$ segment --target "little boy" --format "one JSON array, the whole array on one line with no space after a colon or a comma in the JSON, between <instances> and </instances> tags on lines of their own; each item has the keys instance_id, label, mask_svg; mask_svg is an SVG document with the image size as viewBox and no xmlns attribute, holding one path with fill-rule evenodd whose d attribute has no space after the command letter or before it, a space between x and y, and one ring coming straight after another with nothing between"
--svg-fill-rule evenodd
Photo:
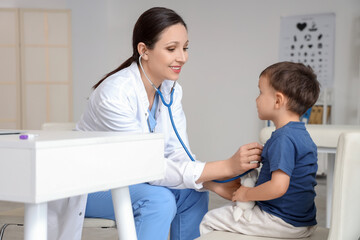
<instances>
[{"instance_id":1,"label":"little boy","mask_svg":"<svg viewBox=\"0 0 360 240\"><path fill-rule=\"evenodd\" d=\"M241 202L256 201L250 222L242 217L236 222L233 217L233 206L226 206L207 212L200 226L201 235L216 230L220 230L240 233L250 235L283 238L301 238L310 236L316 228L316 210L314 199L316 194L314 188L316 184L317 160L317 148L306 129L304 123L299 120L301 115L314 105L318 98L320 90L319 83L311 68L299 63L281 62L270 66L261 73L259 79L259 86L260 93L256 100L258 115L261 120L271 120L275 125L276 129L266 143L262 153L262 168L257 182L254 188L242 186L233 194L232 200Z\"/></svg>"}]
</instances>

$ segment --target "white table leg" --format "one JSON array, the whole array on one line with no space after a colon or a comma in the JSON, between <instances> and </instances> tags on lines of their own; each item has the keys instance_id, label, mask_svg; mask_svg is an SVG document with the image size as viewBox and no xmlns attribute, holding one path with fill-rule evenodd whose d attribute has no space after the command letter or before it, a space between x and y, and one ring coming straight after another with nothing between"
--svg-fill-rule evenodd
<instances>
[{"instance_id":1,"label":"white table leg","mask_svg":"<svg viewBox=\"0 0 360 240\"><path fill-rule=\"evenodd\" d=\"M331 212L332 204L333 184L334 172L335 158L335 154L333 153L328 153L327 156L327 181L326 185L327 187L326 192L327 196L326 201L326 227L329 228L330 226Z\"/></svg>"},{"instance_id":2,"label":"white table leg","mask_svg":"<svg viewBox=\"0 0 360 240\"><path fill-rule=\"evenodd\" d=\"M24 226L24 239L27 240L46 240L47 238L47 204L46 202L44 203L35 204L31 204L29 203L25 204Z\"/></svg>"},{"instance_id":3,"label":"white table leg","mask_svg":"<svg viewBox=\"0 0 360 240\"><path fill-rule=\"evenodd\" d=\"M111 189L113 202L116 221L118 233L119 240L136 240L137 238L135 227L133 214L131 201L128 187L120 187L122 188Z\"/></svg>"}]
</instances>

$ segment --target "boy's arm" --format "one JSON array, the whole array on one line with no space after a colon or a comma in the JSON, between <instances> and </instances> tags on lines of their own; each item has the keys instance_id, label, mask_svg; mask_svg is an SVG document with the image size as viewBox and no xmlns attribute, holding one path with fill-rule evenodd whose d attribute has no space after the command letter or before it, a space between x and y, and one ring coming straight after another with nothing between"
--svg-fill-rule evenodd
<instances>
[{"instance_id":1,"label":"boy's arm","mask_svg":"<svg viewBox=\"0 0 360 240\"><path fill-rule=\"evenodd\" d=\"M239 201L243 202L252 201L263 201L275 199L283 196L286 192L289 186L290 181L290 177L286 173L281 170L277 170L272 173L271 180L260 185L252 188L241 186L233 195L232 201Z\"/></svg>"},{"instance_id":2,"label":"boy's arm","mask_svg":"<svg viewBox=\"0 0 360 240\"><path fill-rule=\"evenodd\" d=\"M214 192L220 196L228 200L232 200L233 193L240 187L240 180L238 179L236 180L224 183L219 183L211 181L205 182L203 183L203 187Z\"/></svg>"}]
</instances>

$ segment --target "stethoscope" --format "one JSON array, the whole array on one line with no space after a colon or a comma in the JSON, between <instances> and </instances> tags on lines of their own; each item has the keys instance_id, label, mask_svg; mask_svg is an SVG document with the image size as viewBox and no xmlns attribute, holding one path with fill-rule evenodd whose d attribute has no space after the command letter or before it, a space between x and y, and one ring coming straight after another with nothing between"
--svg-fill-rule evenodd
<instances>
[{"instance_id":1,"label":"stethoscope","mask_svg":"<svg viewBox=\"0 0 360 240\"><path fill-rule=\"evenodd\" d=\"M162 102L167 108L169 113L169 117L174 131L177 137L183 148L191 160L191 161L195 162L195 160L184 143L178 132L174 122L172 113L171 108L171 107L173 103L173 96L175 89L176 81L174 81L174 83L171 89L170 94L170 99L169 103L166 103L162 93L161 92L153 83L149 78L146 73L142 65L141 60L142 55L140 55L139 58L139 64L141 68L142 71L149 82L158 94L160 97ZM212 180L215 182L220 183L224 183L232 181L237 179L247 174L254 169L250 169L244 173L235 177L229 179L223 180Z\"/></svg>"}]
</instances>

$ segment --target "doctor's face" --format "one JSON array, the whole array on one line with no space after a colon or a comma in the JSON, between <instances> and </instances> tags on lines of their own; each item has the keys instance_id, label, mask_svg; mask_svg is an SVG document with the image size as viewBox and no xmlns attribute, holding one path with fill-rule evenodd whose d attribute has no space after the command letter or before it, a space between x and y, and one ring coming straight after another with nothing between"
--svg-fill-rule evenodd
<instances>
[{"instance_id":1,"label":"doctor's face","mask_svg":"<svg viewBox=\"0 0 360 240\"><path fill-rule=\"evenodd\" d=\"M262 120L273 120L274 110L275 105L276 101L276 92L274 88L270 86L269 80L266 76L261 76L259 80L258 86L260 91L259 95L256 100L256 102L258 113L258 117Z\"/></svg>"},{"instance_id":2,"label":"doctor's face","mask_svg":"<svg viewBox=\"0 0 360 240\"><path fill-rule=\"evenodd\" d=\"M177 24L169 27L164 30L160 35L159 40L155 44L153 49L148 49L146 53L148 57L146 63L148 74L151 80L153 80L155 84L161 84L162 81L167 80L177 80L184 64L185 64L188 59L188 36L186 28L181 24Z\"/></svg>"}]
</instances>

